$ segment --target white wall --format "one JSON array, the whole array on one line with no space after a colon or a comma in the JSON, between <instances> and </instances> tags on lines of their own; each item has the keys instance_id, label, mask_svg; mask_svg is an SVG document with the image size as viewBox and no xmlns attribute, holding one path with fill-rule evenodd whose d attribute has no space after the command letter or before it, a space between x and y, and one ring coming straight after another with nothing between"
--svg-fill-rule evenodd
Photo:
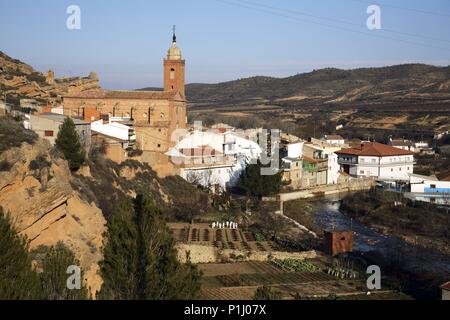
<instances>
[{"instance_id":1,"label":"white wall","mask_svg":"<svg viewBox=\"0 0 450 320\"><path fill-rule=\"evenodd\" d=\"M345 140L341 139L343 140L331 140L327 139L326 142L333 145L343 145L345 144Z\"/></svg>"},{"instance_id":2,"label":"white wall","mask_svg":"<svg viewBox=\"0 0 450 320\"><path fill-rule=\"evenodd\" d=\"M102 134L122 140L127 141L129 140L129 132L130 128L128 126L121 124L117 123L113 123L103 124L103 120L99 120L91 123L91 130Z\"/></svg>"},{"instance_id":3,"label":"white wall","mask_svg":"<svg viewBox=\"0 0 450 320\"><path fill-rule=\"evenodd\" d=\"M238 157L241 156L245 157L245 158L247 162L254 161L255 161L261 158L262 150L258 143L232 134L235 138L235 150Z\"/></svg>"},{"instance_id":4,"label":"white wall","mask_svg":"<svg viewBox=\"0 0 450 320\"><path fill-rule=\"evenodd\" d=\"M328 155L328 167L327 184L336 184L339 176L340 166L338 163L338 158L337 154L333 153L332 153Z\"/></svg>"},{"instance_id":5,"label":"white wall","mask_svg":"<svg viewBox=\"0 0 450 320\"><path fill-rule=\"evenodd\" d=\"M437 189L450 189L450 181L440 181L429 179L422 179L414 177L411 177L410 180L411 192L416 193L424 193L426 188L431 188L431 185L435 185Z\"/></svg>"},{"instance_id":6,"label":"white wall","mask_svg":"<svg viewBox=\"0 0 450 320\"><path fill-rule=\"evenodd\" d=\"M302 151L304 143L305 142L300 142L296 143L292 143L287 145L288 157L293 158L298 158L302 157Z\"/></svg>"},{"instance_id":7,"label":"white wall","mask_svg":"<svg viewBox=\"0 0 450 320\"><path fill-rule=\"evenodd\" d=\"M180 176L187 181L191 183L197 183L201 185L206 188L210 188L212 192L215 191L215 186L218 186L220 192L225 191L227 187L232 187L236 185L238 181L241 174L245 167L245 162L237 161L236 165L230 166L222 166L207 168L184 168L180 169Z\"/></svg>"}]
</instances>

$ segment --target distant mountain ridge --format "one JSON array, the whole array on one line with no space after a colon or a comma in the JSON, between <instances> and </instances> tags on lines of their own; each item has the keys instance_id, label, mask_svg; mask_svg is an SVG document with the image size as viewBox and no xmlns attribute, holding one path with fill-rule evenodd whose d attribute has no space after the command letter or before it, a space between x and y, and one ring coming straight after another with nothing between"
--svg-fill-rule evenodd
<instances>
[{"instance_id":1,"label":"distant mountain ridge","mask_svg":"<svg viewBox=\"0 0 450 320\"><path fill-rule=\"evenodd\" d=\"M351 70L344 70L333 68L328 68L300 74L284 78L277 78L260 76L214 84L204 84L194 83L186 86L186 92L189 102L193 104L221 104L225 105L253 103L273 104L314 103L341 103L386 100L392 101L410 99L450 99L450 66L440 67L422 64L405 64L386 67L374 68L363 68Z\"/></svg>"},{"instance_id":2,"label":"distant mountain ridge","mask_svg":"<svg viewBox=\"0 0 450 320\"><path fill-rule=\"evenodd\" d=\"M272 104L284 106L296 105L345 104L353 103L396 102L450 100L450 66L440 67L423 64L405 64L385 67L344 70L333 68L321 69L284 78L278 78L263 76L258 76L215 84L194 83L186 85L186 94L191 106L222 106ZM24 97L47 100L72 92L79 92L100 88L99 81L96 74L92 73L87 77L80 77L56 79L52 83L48 82L45 75L19 60L12 58L0 51L0 90L2 97L5 92L9 99L17 100ZM141 90L163 90L160 88L145 88Z\"/></svg>"}]
</instances>

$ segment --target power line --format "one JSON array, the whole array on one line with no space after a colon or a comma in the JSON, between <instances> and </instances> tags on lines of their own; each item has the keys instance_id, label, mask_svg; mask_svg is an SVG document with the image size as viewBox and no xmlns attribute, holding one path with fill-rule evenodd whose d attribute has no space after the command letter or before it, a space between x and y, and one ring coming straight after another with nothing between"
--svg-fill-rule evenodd
<instances>
[{"instance_id":1,"label":"power line","mask_svg":"<svg viewBox=\"0 0 450 320\"><path fill-rule=\"evenodd\" d=\"M215 0L215 1L227 4L233 6L244 8L282 17L301 22L305 22L315 24L334 29L337 29L355 33L362 34L366 36L374 37L391 40L397 42L401 42L418 46L437 49L446 51L450 51L450 48L443 47L432 45L401 39L389 37L373 33L364 32L356 30L345 28L338 26L304 19L300 19L297 17L293 17L292 15L288 15L275 12L253 6L247 5L240 3L236 3L225 0Z\"/></svg>"},{"instance_id":2,"label":"power line","mask_svg":"<svg viewBox=\"0 0 450 320\"><path fill-rule=\"evenodd\" d=\"M344 20L328 17L319 16L304 12L297 11L280 8L244 0L236 0L236 1L250 5L255 6L264 7L270 9L288 13L290 14L306 16L322 20L331 21L358 27L361 28L367 28L366 25L356 23ZM390 33L396 33L394 34L404 35L412 37L421 38L429 40L445 42L450 43L450 40L437 38L428 36L411 33L404 32L390 29L382 28L381 32L382 31Z\"/></svg>"},{"instance_id":3,"label":"power line","mask_svg":"<svg viewBox=\"0 0 450 320\"><path fill-rule=\"evenodd\" d=\"M439 16L444 17L450 17L450 14L446 13L435 12L418 9L412 8L407 8L405 7L388 4L382 3L375 3L371 1L361 0L349 0L351 1L368 4L381 6L388 7L395 9L409 11L424 14Z\"/></svg>"}]
</instances>

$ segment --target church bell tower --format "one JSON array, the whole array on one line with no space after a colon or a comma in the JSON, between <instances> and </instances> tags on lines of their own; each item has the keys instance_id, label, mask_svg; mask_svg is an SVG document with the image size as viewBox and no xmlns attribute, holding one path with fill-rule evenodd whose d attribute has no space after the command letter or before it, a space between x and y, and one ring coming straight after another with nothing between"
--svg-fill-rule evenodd
<instances>
[{"instance_id":1,"label":"church bell tower","mask_svg":"<svg viewBox=\"0 0 450 320\"><path fill-rule=\"evenodd\" d=\"M170 91L174 92L178 91L185 98L185 60L182 59L181 50L177 47L176 38L175 25L173 31L173 35L172 46L169 48L167 56L164 60L164 91Z\"/></svg>"}]
</instances>

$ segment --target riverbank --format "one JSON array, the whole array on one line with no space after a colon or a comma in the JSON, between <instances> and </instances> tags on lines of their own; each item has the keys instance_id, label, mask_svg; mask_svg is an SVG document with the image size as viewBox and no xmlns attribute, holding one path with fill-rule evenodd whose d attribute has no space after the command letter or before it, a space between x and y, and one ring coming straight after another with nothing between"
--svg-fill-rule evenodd
<instances>
[{"instance_id":1,"label":"riverbank","mask_svg":"<svg viewBox=\"0 0 450 320\"><path fill-rule=\"evenodd\" d=\"M382 269L384 274L389 274L392 280L399 283L399 288L407 288L410 293L419 298L436 299L439 295L439 284L448 281L450 266L450 255L418 245L417 242L397 236L381 223L375 224L366 223L351 217L348 213L341 209L342 198L353 196L356 193L348 193L344 197L338 196L324 197L312 200L296 200L285 203L285 214L322 236L323 230L336 229L352 230L354 234L354 253L372 264L378 264Z\"/></svg>"},{"instance_id":2,"label":"riverbank","mask_svg":"<svg viewBox=\"0 0 450 320\"><path fill-rule=\"evenodd\" d=\"M380 233L387 235L393 235L412 245L419 246L431 250L435 250L450 256L450 216L445 209L440 208L434 205L421 202L415 202L405 198L401 194L380 190L372 190L365 192L360 192L348 195L343 198L341 202L340 210L355 220L368 226Z\"/></svg>"}]
</instances>

